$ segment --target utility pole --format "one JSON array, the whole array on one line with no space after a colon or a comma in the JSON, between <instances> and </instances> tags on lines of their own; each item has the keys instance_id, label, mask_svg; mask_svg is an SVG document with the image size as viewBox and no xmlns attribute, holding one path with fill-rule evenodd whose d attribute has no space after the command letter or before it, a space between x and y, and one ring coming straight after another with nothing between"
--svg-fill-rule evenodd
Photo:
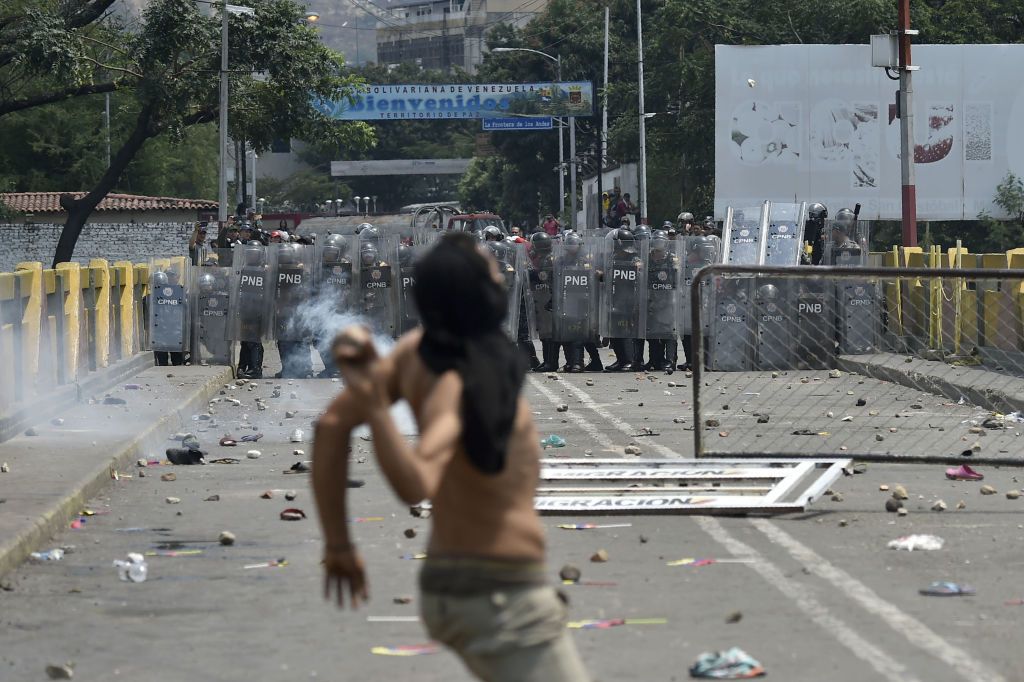
<instances>
[{"instance_id":1,"label":"utility pole","mask_svg":"<svg viewBox=\"0 0 1024 682\"><path fill-rule=\"evenodd\" d=\"M919 68L911 65L911 37L919 32L910 29L910 0L899 0L898 15L898 44L900 79L899 110L901 125L901 170L902 192L902 240L905 247L917 246L917 212L916 208L914 119L912 74Z\"/></svg>"},{"instance_id":2,"label":"utility pole","mask_svg":"<svg viewBox=\"0 0 1024 682\"><path fill-rule=\"evenodd\" d=\"M576 230L577 206L577 173L575 116L568 117L569 126L570 148L570 202L571 204L569 222L568 223L571 229Z\"/></svg>"},{"instance_id":3,"label":"utility pole","mask_svg":"<svg viewBox=\"0 0 1024 682\"><path fill-rule=\"evenodd\" d=\"M228 112L228 47L229 13L227 5L222 8L221 45L221 65L219 99L219 171L218 220L222 228L226 222L228 214L227 198L227 156Z\"/></svg>"},{"instance_id":4,"label":"utility pole","mask_svg":"<svg viewBox=\"0 0 1024 682\"><path fill-rule=\"evenodd\" d=\"M600 133L597 186L598 202L598 217L596 228L601 228L603 224L604 211L603 193L604 195L603 178L604 167L607 154L607 136L608 114L607 94L609 73L609 34L610 10L607 4L604 9L604 50L602 102L602 119Z\"/></svg>"},{"instance_id":5,"label":"utility pole","mask_svg":"<svg viewBox=\"0 0 1024 682\"><path fill-rule=\"evenodd\" d=\"M564 145L563 138L564 118L560 118L558 122L558 133L559 155L558 171L559 179L559 216L561 220L565 221L565 189L564 184L565 180L564 175L565 168L564 161ZM560 85L562 80L561 59L559 54L556 61L557 67L556 78Z\"/></svg>"},{"instance_id":6,"label":"utility pole","mask_svg":"<svg viewBox=\"0 0 1024 682\"><path fill-rule=\"evenodd\" d=\"M639 137L640 152L639 171L639 204L638 208L639 216L638 224L646 223L648 210L647 203L647 174L646 151L646 123L644 87L644 60L641 0L636 0L637 19L638 81Z\"/></svg>"}]
</instances>

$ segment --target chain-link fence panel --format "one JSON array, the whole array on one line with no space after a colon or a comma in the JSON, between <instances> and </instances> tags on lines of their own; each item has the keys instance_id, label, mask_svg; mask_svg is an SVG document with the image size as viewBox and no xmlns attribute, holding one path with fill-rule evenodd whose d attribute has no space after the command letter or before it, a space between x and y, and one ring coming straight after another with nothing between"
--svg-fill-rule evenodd
<instances>
[{"instance_id":1,"label":"chain-link fence panel","mask_svg":"<svg viewBox=\"0 0 1024 682\"><path fill-rule=\"evenodd\" d=\"M951 477L969 476L973 464L1024 465L1019 439L1024 432L1024 270L1008 269L857 267L844 266L792 267L714 265L701 269L686 295L691 296L692 328L707 330L693 336L693 347L686 349L693 368L694 435L697 457L851 457L865 461L945 463Z\"/></svg>"}]
</instances>

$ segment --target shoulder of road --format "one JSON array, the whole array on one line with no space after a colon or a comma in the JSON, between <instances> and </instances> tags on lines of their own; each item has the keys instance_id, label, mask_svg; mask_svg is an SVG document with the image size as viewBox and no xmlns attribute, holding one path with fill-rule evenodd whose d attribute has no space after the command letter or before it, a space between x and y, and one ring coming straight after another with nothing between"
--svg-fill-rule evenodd
<instances>
[{"instance_id":1,"label":"shoulder of road","mask_svg":"<svg viewBox=\"0 0 1024 682\"><path fill-rule=\"evenodd\" d=\"M152 455L163 456L170 432L191 430L191 414L201 410L215 393L231 378L230 367L148 367L109 390L84 397L51 419L41 421L15 437L0 444L0 460L10 470L0 474L0 577L10 571L81 514L87 501L112 482L112 472L123 471L133 460Z\"/></svg>"}]
</instances>

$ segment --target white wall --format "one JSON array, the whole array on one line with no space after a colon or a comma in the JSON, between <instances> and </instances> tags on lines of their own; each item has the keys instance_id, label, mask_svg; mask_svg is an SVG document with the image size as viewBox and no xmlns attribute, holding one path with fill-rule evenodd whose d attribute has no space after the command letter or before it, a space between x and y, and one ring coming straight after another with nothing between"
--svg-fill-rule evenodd
<instances>
[{"instance_id":1,"label":"white wall","mask_svg":"<svg viewBox=\"0 0 1024 682\"><path fill-rule=\"evenodd\" d=\"M638 164L634 163L623 164L616 168L602 173L602 191L609 191L616 187L623 193L629 193L635 204L639 193ZM577 213L577 226L589 228L597 227L597 219L594 212L600 213L600 203L597 190L597 175L583 181L580 199L582 203L582 210Z\"/></svg>"}]
</instances>

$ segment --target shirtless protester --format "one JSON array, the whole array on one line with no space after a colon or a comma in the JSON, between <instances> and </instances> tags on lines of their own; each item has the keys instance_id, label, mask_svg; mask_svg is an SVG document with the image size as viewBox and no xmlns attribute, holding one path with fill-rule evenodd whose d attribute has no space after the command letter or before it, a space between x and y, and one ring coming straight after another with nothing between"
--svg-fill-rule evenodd
<instances>
[{"instance_id":1,"label":"shirtless protester","mask_svg":"<svg viewBox=\"0 0 1024 682\"><path fill-rule=\"evenodd\" d=\"M345 499L349 437L358 424L369 424L379 466L397 495L407 504L432 501L432 532L420 577L422 618L431 637L451 648L480 680L506 682L584 682L589 679L566 629L567 607L545 579L545 537L533 504L539 473L539 445L529 406L519 394L526 371L518 349L501 331L507 303L501 276L492 257L481 252L469 234L449 233L417 264L415 296L423 327L405 334L388 357L379 358L364 328L344 330L332 348L347 387L318 421L314 451L313 483L325 539L325 596L343 605L346 591L354 608L368 597L363 564L349 537ZM388 410L400 398L408 401L417 421L420 437L416 444L405 442Z\"/></svg>"}]
</instances>

